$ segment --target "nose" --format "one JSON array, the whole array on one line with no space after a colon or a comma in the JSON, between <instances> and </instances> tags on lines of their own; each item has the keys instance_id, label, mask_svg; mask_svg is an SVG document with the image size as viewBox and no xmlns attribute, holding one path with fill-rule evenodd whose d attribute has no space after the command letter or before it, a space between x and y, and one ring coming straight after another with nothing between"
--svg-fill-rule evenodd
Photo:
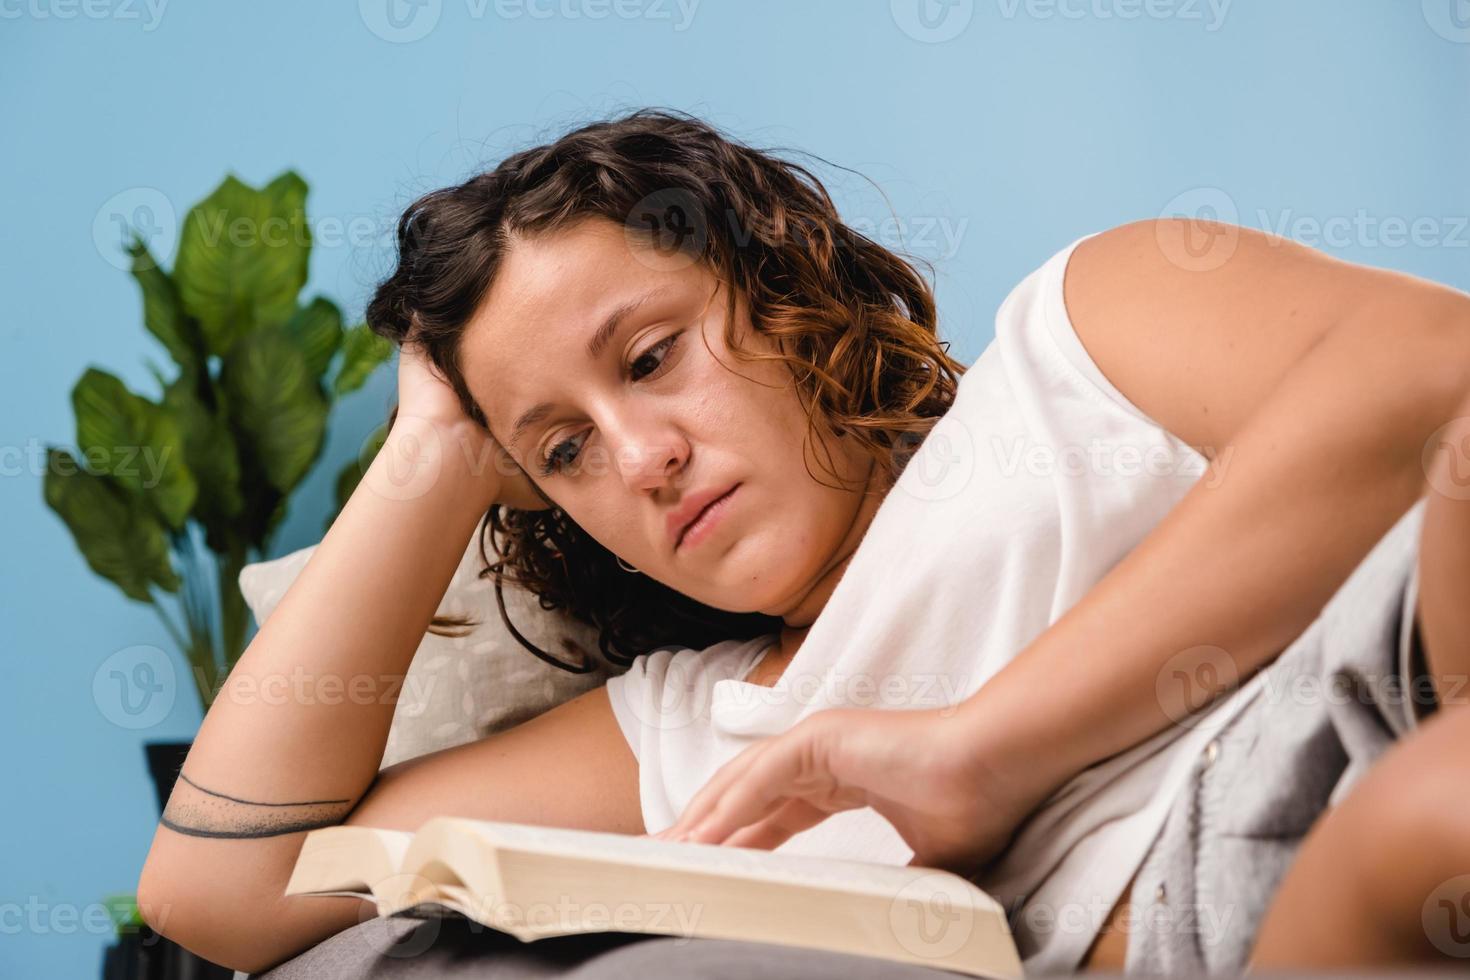
<instances>
[{"instance_id":1,"label":"nose","mask_svg":"<svg viewBox=\"0 0 1470 980\"><path fill-rule=\"evenodd\" d=\"M687 440L668 420L652 416L633 417L625 413L620 421L616 437L611 441L615 468L630 490L641 492L668 486L684 471L689 449Z\"/></svg>"}]
</instances>

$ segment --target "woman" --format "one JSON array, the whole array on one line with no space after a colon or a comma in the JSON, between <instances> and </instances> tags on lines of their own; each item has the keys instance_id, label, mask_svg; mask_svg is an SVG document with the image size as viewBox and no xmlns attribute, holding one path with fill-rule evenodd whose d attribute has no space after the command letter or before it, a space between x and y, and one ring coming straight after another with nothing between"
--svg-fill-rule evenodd
<instances>
[{"instance_id":1,"label":"woman","mask_svg":"<svg viewBox=\"0 0 1470 980\"><path fill-rule=\"evenodd\" d=\"M1417 447L1459 407L1467 386L1466 296L1422 280L1350 265L1252 231L1192 222L1137 222L1076 241L1021 284L1003 306L994 347L970 370L948 358L929 289L907 263L843 225L821 186L801 168L730 141L695 119L645 111L582 129L411 205L399 225L399 265L368 306L372 328L402 344L397 417L385 444L309 564L248 648L201 726L142 873L138 898L152 926L213 960L251 971L266 967L373 913L358 899L281 899L304 830L340 822L409 829L440 813L630 833L664 831L698 785L766 720L784 725L832 702L790 698L797 679L826 676L848 655L869 678L961 680L925 711L877 712L894 790L818 800L818 811L875 804L812 827L814 810L786 805L739 842L769 844L806 827L808 848L970 868L995 855L1036 807L1109 756L1128 762L1074 795L1062 838L1080 846L1102 831L1118 785L1152 797L1163 791L1150 762L1189 750L1196 729L1156 685L1161 668L1204 646L1225 652L1230 681L1246 679L1301 632L1362 556L1424 491ZM396 692L372 686L402 675L475 526L485 516L508 542L496 568L602 628L604 654L633 668L610 683L504 733L377 772ZM963 409L972 432L1082 440L1090 423L1212 467L1216 480L1182 466L1117 482L1086 466L1078 476L996 471L916 510L922 487L895 493L920 440ZM997 494L986 520L934 522L927 541L961 526L991 534L995 552L906 552L910 588L860 589L906 530L891 514L928 515L981 490ZM668 721L659 698L683 680L748 695L766 688L787 698L724 716L753 724L717 733L706 711ZM262 704L246 691L301 667L371 696ZM852 609L890 627L879 656L836 646ZM1092 935L1041 941L1038 964L1076 962ZM1092 892L1114 904L1133 869L1116 859ZM734 806L698 832L723 840L753 808ZM915 591L950 619L901 615ZM1379 372L1376 387L1344 398L1365 363ZM1021 897L1068 878L1059 870L1016 886ZM1141 821L1126 836L1135 852L1159 829ZM954 571L987 589L956 594ZM981 665L965 663L975 642L990 643ZM844 614L817 618L836 596ZM813 474L808 453L837 483Z\"/></svg>"}]
</instances>

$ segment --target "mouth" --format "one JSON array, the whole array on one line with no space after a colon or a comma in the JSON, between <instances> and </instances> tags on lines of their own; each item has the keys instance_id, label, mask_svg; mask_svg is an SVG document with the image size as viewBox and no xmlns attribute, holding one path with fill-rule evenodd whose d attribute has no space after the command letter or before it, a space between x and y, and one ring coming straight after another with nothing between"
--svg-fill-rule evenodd
<instances>
[{"instance_id":1,"label":"mouth","mask_svg":"<svg viewBox=\"0 0 1470 980\"><path fill-rule=\"evenodd\" d=\"M693 520L681 531L675 544L675 551L683 550L696 545L710 535L718 524L731 499L742 484L737 483L721 496L707 504Z\"/></svg>"}]
</instances>

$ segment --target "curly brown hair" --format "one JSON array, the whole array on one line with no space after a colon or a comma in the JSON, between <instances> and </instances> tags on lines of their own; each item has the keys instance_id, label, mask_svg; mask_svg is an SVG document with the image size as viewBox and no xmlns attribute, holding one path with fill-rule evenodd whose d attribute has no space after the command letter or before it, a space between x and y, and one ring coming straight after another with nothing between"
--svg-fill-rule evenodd
<instances>
[{"instance_id":1,"label":"curly brown hair","mask_svg":"<svg viewBox=\"0 0 1470 980\"><path fill-rule=\"evenodd\" d=\"M821 182L805 167L736 141L694 116L668 109L639 109L621 117L582 126L545 145L519 152L461 184L430 192L411 203L397 222L397 266L376 290L365 312L371 330L401 345L411 332L454 389L466 415L488 431L488 422L468 390L460 366L460 338L515 238L546 233L588 218L609 219L668 255L678 250L706 267L728 290L727 344L739 359L781 361L789 366L812 433L820 425L834 435L851 434L893 480L925 435L952 403L965 367L948 355L949 342L938 340L933 291L909 262L845 224ZM570 663L534 646L509 622L501 588L506 581L531 591L545 610L560 610L599 630L599 651L609 663L626 667L637 656L664 645L701 649L724 639L746 639L781 629L779 617L714 609L644 575L632 575L537 488L549 509L530 511L493 504L478 531L483 577L494 577L501 617L518 641L540 659L579 674L594 669L587 653L567 643ZM733 335L737 297L745 298L753 328L774 340L778 355L741 351ZM480 624L464 618L435 617L430 631L449 636ZM491 563L484 547L489 536L499 560Z\"/></svg>"}]
</instances>

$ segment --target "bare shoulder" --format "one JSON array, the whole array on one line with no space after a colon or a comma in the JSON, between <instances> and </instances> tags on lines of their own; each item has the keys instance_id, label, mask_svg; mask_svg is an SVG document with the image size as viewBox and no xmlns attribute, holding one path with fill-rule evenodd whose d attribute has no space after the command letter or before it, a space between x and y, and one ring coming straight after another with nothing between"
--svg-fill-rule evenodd
<instances>
[{"instance_id":1,"label":"bare shoulder","mask_svg":"<svg viewBox=\"0 0 1470 980\"><path fill-rule=\"evenodd\" d=\"M1209 456L1229 439L1297 361L1337 324L1392 309L1398 318L1457 302L1463 294L1436 283L1401 273L1348 262L1281 236L1232 224L1201 219L1153 218L1118 225L1081 242L1071 255L1064 279L1064 303L1077 337L1107 379L1158 424Z\"/></svg>"},{"instance_id":2,"label":"bare shoulder","mask_svg":"<svg viewBox=\"0 0 1470 980\"><path fill-rule=\"evenodd\" d=\"M520 724L477 741L405 761L386 769L346 822L393 829L414 829L428 817L442 814L629 834L645 833L640 804L637 761L614 717L606 687L601 685Z\"/></svg>"}]
</instances>

